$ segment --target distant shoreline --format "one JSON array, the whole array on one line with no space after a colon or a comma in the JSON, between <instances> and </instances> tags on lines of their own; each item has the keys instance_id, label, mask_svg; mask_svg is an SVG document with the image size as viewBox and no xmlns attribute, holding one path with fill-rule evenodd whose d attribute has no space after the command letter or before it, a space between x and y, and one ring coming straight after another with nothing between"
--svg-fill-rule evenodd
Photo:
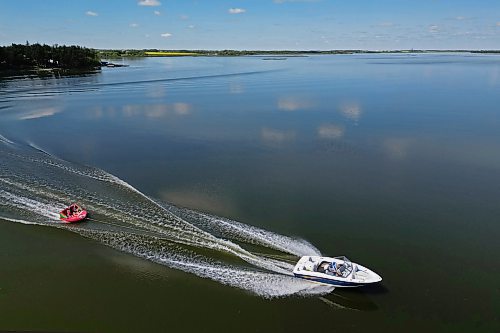
<instances>
[{"instance_id":1,"label":"distant shoreline","mask_svg":"<svg viewBox=\"0 0 500 333\"><path fill-rule=\"evenodd\" d=\"M123 58L168 57L195 57L199 56L210 57L230 57L247 56L266 57L262 60L285 60L292 57L302 57L314 55L343 55L366 54L418 54L441 53L458 53L481 54L500 55L500 50L418 50L414 49L404 50L293 50L171 50L149 49L96 49L77 46L42 45L25 43L25 45L15 44L8 46L0 46L0 72L2 76L23 73L41 76L48 75L70 75L76 72L100 70L102 66L107 67L124 67L128 65L104 61L103 59L109 60Z\"/></svg>"},{"instance_id":2,"label":"distant shoreline","mask_svg":"<svg viewBox=\"0 0 500 333\"><path fill-rule=\"evenodd\" d=\"M137 49L97 49L98 56L106 59L128 57L171 57L194 56L283 56L318 55L331 55L354 54L411 54L434 53L455 53L500 54L500 50L410 50L380 50L376 51L372 50L331 50L327 51L307 50L217 50L170 50L148 49L139 50Z\"/></svg>"}]
</instances>

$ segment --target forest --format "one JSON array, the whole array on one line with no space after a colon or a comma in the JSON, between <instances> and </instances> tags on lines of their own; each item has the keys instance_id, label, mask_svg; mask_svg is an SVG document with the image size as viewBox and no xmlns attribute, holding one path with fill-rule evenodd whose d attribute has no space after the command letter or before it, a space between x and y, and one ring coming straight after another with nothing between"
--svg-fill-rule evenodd
<instances>
[{"instance_id":1,"label":"forest","mask_svg":"<svg viewBox=\"0 0 500 333\"><path fill-rule=\"evenodd\" d=\"M37 44L27 44L13 44L10 46L0 46L0 70L7 70L30 69L58 68L63 69L87 69L98 68L101 64L97 52L93 49L77 46L53 45L53 46Z\"/></svg>"}]
</instances>

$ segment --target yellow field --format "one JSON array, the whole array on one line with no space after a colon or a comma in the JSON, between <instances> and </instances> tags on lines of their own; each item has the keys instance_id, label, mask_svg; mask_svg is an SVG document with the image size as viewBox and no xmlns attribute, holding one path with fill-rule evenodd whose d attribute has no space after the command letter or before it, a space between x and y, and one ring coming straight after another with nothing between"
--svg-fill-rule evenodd
<instances>
[{"instance_id":1,"label":"yellow field","mask_svg":"<svg viewBox=\"0 0 500 333\"><path fill-rule=\"evenodd\" d=\"M183 52L146 52L144 53L148 56L191 56L198 55L197 53Z\"/></svg>"}]
</instances>

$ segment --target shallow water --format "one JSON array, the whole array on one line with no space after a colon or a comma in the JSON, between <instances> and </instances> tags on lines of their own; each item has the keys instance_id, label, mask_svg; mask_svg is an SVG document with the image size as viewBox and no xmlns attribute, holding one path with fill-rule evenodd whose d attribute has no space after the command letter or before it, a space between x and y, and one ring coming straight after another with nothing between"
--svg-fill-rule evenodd
<instances>
[{"instance_id":1,"label":"shallow water","mask_svg":"<svg viewBox=\"0 0 500 333\"><path fill-rule=\"evenodd\" d=\"M181 329L188 331L219 331L222 326L243 331L297 331L312 327L306 318L328 318L339 331L497 331L500 291L495 285L500 272L499 253L500 137L500 57L462 54L425 54L421 55L367 55L294 57L281 61L265 61L260 57L220 58L165 58L124 60L131 67L104 69L101 73L59 78L8 78L0 81L0 215L5 219L1 222L0 329L88 331L123 331ZM357 290L333 290L289 277L290 264L300 255L311 252L346 256L377 271L385 279L381 285ZM94 220L73 226L58 225L56 212L75 199L91 210ZM76 310L60 312L60 307Z\"/></svg>"}]
</instances>

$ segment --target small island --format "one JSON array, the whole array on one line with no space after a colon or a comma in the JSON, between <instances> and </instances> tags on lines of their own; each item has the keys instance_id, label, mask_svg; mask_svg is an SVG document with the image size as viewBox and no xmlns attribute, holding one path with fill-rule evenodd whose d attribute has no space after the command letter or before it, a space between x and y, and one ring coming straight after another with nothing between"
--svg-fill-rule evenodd
<instances>
[{"instance_id":1,"label":"small island","mask_svg":"<svg viewBox=\"0 0 500 333\"><path fill-rule=\"evenodd\" d=\"M37 44L29 44L28 41L25 45L21 44L13 44L10 46L4 46L0 47L0 70L46 70L50 69L73 70L84 70L99 69L101 65L99 56L96 50L79 46L61 46L56 44L52 46Z\"/></svg>"}]
</instances>

